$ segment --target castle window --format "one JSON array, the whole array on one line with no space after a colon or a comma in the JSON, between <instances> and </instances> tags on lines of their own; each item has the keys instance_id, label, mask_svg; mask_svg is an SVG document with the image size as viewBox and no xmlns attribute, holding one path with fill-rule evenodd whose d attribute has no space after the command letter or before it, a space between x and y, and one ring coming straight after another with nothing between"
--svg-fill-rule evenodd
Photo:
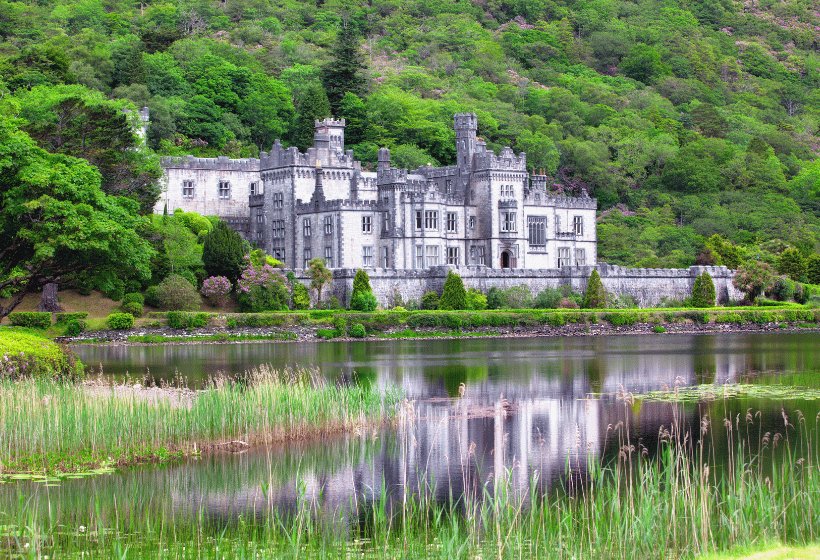
<instances>
[{"instance_id":1,"label":"castle window","mask_svg":"<svg viewBox=\"0 0 820 560\"><path fill-rule=\"evenodd\" d=\"M530 246L544 247L546 244L546 223L547 217L531 216L528 219L528 239Z\"/></svg>"},{"instance_id":2,"label":"castle window","mask_svg":"<svg viewBox=\"0 0 820 560\"><path fill-rule=\"evenodd\" d=\"M424 212L424 225L425 229L432 230L438 230L438 211L428 211L430 210Z\"/></svg>"},{"instance_id":3,"label":"castle window","mask_svg":"<svg viewBox=\"0 0 820 560\"><path fill-rule=\"evenodd\" d=\"M451 194L452 192L452 179L445 179L445 193L447 194Z\"/></svg>"},{"instance_id":4,"label":"castle window","mask_svg":"<svg viewBox=\"0 0 820 560\"><path fill-rule=\"evenodd\" d=\"M573 230L576 236L583 236L583 216L574 216L573 221Z\"/></svg>"},{"instance_id":5,"label":"castle window","mask_svg":"<svg viewBox=\"0 0 820 560\"><path fill-rule=\"evenodd\" d=\"M424 249L423 245L415 245L415 249L416 269L424 269Z\"/></svg>"},{"instance_id":6,"label":"castle window","mask_svg":"<svg viewBox=\"0 0 820 560\"><path fill-rule=\"evenodd\" d=\"M258 191L258 183L256 182L251 182L249 188L251 197L260 193L256 192Z\"/></svg>"},{"instance_id":7,"label":"castle window","mask_svg":"<svg viewBox=\"0 0 820 560\"><path fill-rule=\"evenodd\" d=\"M333 251L331 246L329 246L324 248L324 257L325 263L328 268L333 268Z\"/></svg>"},{"instance_id":8,"label":"castle window","mask_svg":"<svg viewBox=\"0 0 820 560\"><path fill-rule=\"evenodd\" d=\"M390 212L383 212L382 221L382 228L383 232L389 232L390 228Z\"/></svg>"},{"instance_id":9,"label":"castle window","mask_svg":"<svg viewBox=\"0 0 820 560\"><path fill-rule=\"evenodd\" d=\"M447 264L452 265L459 266L459 247L447 247Z\"/></svg>"},{"instance_id":10,"label":"castle window","mask_svg":"<svg viewBox=\"0 0 820 560\"><path fill-rule=\"evenodd\" d=\"M382 267L385 268L389 268L389 250L387 247L383 247L382 250Z\"/></svg>"},{"instance_id":11,"label":"castle window","mask_svg":"<svg viewBox=\"0 0 820 560\"><path fill-rule=\"evenodd\" d=\"M501 232L513 232L517 231L516 218L516 212L510 211L502 211L500 216Z\"/></svg>"},{"instance_id":12,"label":"castle window","mask_svg":"<svg viewBox=\"0 0 820 560\"><path fill-rule=\"evenodd\" d=\"M310 237L311 235L311 219L306 217L303 221L303 231L304 237Z\"/></svg>"},{"instance_id":13,"label":"castle window","mask_svg":"<svg viewBox=\"0 0 820 560\"><path fill-rule=\"evenodd\" d=\"M558 268L562 268L566 267L571 266L570 259L570 249L567 247L559 247L558 250L558 257L557 264Z\"/></svg>"},{"instance_id":14,"label":"castle window","mask_svg":"<svg viewBox=\"0 0 820 560\"><path fill-rule=\"evenodd\" d=\"M470 247L470 254L473 264L478 265L485 265L485 258L484 247L479 245L475 245Z\"/></svg>"},{"instance_id":15,"label":"castle window","mask_svg":"<svg viewBox=\"0 0 820 560\"><path fill-rule=\"evenodd\" d=\"M309 268L309 263L312 258L311 249L309 248L305 248L303 252L303 266L304 270Z\"/></svg>"},{"instance_id":16,"label":"castle window","mask_svg":"<svg viewBox=\"0 0 820 560\"><path fill-rule=\"evenodd\" d=\"M471 230L475 228L475 216L469 216L468 221L468 226Z\"/></svg>"},{"instance_id":17,"label":"castle window","mask_svg":"<svg viewBox=\"0 0 820 560\"><path fill-rule=\"evenodd\" d=\"M555 215L555 224L554 231L556 236L561 233L561 219L560 215Z\"/></svg>"},{"instance_id":18,"label":"castle window","mask_svg":"<svg viewBox=\"0 0 820 560\"><path fill-rule=\"evenodd\" d=\"M284 247L278 246L274 246L272 249L272 256L278 260L285 262L285 251Z\"/></svg>"},{"instance_id":19,"label":"castle window","mask_svg":"<svg viewBox=\"0 0 820 560\"><path fill-rule=\"evenodd\" d=\"M273 193L272 200L272 205L274 209L282 209L284 206L284 198L283 193Z\"/></svg>"},{"instance_id":20,"label":"castle window","mask_svg":"<svg viewBox=\"0 0 820 560\"><path fill-rule=\"evenodd\" d=\"M264 224L264 216L262 213L258 213L256 216L256 222L259 224Z\"/></svg>"},{"instance_id":21,"label":"castle window","mask_svg":"<svg viewBox=\"0 0 820 560\"><path fill-rule=\"evenodd\" d=\"M422 211L417 209L416 214L416 229L421 229L422 227Z\"/></svg>"},{"instance_id":22,"label":"castle window","mask_svg":"<svg viewBox=\"0 0 820 560\"><path fill-rule=\"evenodd\" d=\"M514 198L514 190L513 185L501 185L501 197L504 198Z\"/></svg>"},{"instance_id":23,"label":"castle window","mask_svg":"<svg viewBox=\"0 0 820 560\"><path fill-rule=\"evenodd\" d=\"M457 214L454 212L448 212L446 222L447 232L457 232Z\"/></svg>"},{"instance_id":24,"label":"castle window","mask_svg":"<svg viewBox=\"0 0 820 560\"><path fill-rule=\"evenodd\" d=\"M575 266L585 266L586 262L585 249L581 248L582 249L575 249Z\"/></svg>"},{"instance_id":25,"label":"castle window","mask_svg":"<svg viewBox=\"0 0 820 560\"><path fill-rule=\"evenodd\" d=\"M285 224L284 220L274 220L272 223L273 238L280 239L285 237Z\"/></svg>"},{"instance_id":26,"label":"castle window","mask_svg":"<svg viewBox=\"0 0 820 560\"><path fill-rule=\"evenodd\" d=\"M183 198L194 198L195 194L194 183L192 180L185 180L182 184L182 194Z\"/></svg>"},{"instance_id":27,"label":"castle window","mask_svg":"<svg viewBox=\"0 0 820 560\"><path fill-rule=\"evenodd\" d=\"M426 263L427 267L436 266L439 264L439 247L434 245L427 245L425 253Z\"/></svg>"},{"instance_id":28,"label":"castle window","mask_svg":"<svg viewBox=\"0 0 820 560\"><path fill-rule=\"evenodd\" d=\"M218 186L218 195L219 199L230 199L231 195L231 187L230 182L226 181L219 181Z\"/></svg>"},{"instance_id":29,"label":"castle window","mask_svg":"<svg viewBox=\"0 0 820 560\"><path fill-rule=\"evenodd\" d=\"M325 216L324 219L324 234L327 235L331 235L333 232L333 217L331 216Z\"/></svg>"},{"instance_id":30,"label":"castle window","mask_svg":"<svg viewBox=\"0 0 820 560\"><path fill-rule=\"evenodd\" d=\"M369 234L372 232L372 216L368 215L364 215L362 218L362 233Z\"/></svg>"},{"instance_id":31,"label":"castle window","mask_svg":"<svg viewBox=\"0 0 820 560\"><path fill-rule=\"evenodd\" d=\"M373 267L373 246L362 246L362 265L365 267Z\"/></svg>"}]
</instances>

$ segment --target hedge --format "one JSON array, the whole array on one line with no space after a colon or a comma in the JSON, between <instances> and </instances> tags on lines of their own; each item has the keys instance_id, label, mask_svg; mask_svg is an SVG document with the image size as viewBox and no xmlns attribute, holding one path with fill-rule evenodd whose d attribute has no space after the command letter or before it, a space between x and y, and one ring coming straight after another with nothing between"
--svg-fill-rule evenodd
<instances>
[{"instance_id":1,"label":"hedge","mask_svg":"<svg viewBox=\"0 0 820 560\"><path fill-rule=\"evenodd\" d=\"M0 378L10 378L14 379L27 376L44 376L73 379L79 378L83 373L83 364L65 347L38 335L10 330L1 330L0 335Z\"/></svg>"},{"instance_id":2,"label":"hedge","mask_svg":"<svg viewBox=\"0 0 820 560\"><path fill-rule=\"evenodd\" d=\"M48 329L51 325L51 318L52 314L49 312L13 312L8 315L9 321L12 326L16 326L40 329Z\"/></svg>"},{"instance_id":3,"label":"hedge","mask_svg":"<svg viewBox=\"0 0 820 560\"><path fill-rule=\"evenodd\" d=\"M167 313L167 320L169 327L176 329L187 329L202 328L208 326L210 315L207 313L188 312L178 311L171 311Z\"/></svg>"},{"instance_id":4,"label":"hedge","mask_svg":"<svg viewBox=\"0 0 820 560\"><path fill-rule=\"evenodd\" d=\"M87 319L89 314L86 312L61 312L61 313L55 313L56 319L55 323L58 325L65 324L73 320L83 320Z\"/></svg>"},{"instance_id":5,"label":"hedge","mask_svg":"<svg viewBox=\"0 0 820 560\"><path fill-rule=\"evenodd\" d=\"M126 330L132 328L134 325L134 316L128 313L111 313L106 319L106 323L109 328L115 330Z\"/></svg>"}]
</instances>

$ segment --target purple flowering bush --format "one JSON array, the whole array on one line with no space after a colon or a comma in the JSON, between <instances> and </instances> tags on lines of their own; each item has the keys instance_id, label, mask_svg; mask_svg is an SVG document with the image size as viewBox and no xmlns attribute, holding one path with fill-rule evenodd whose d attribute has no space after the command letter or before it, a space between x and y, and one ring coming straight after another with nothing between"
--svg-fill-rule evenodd
<instances>
[{"instance_id":1,"label":"purple flowering bush","mask_svg":"<svg viewBox=\"0 0 820 560\"><path fill-rule=\"evenodd\" d=\"M290 296L284 277L280 271L268 263L254 264L249 257L245 258L245 267L237 283L237 297L242 311L254 312L287 310Z\"/></svg>"},{"instance_id":2,"label":"purple flowering bush","mask_svg":"<svg viewBox=\"0 0 820 560\"><path fill-rule=\"evenodd\" d=\"M213 306L220 307L225 304L232 289L232 285L229 279L224 276L211 276L203 281L201 293Z\"/></svg>"}]
</instances>

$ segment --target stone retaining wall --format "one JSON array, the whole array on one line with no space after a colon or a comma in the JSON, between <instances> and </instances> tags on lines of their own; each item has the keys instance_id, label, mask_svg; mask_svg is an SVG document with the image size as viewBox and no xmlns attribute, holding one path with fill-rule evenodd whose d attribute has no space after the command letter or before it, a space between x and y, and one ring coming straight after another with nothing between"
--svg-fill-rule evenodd
<instances>
[{"instance_id":1,"label":"stone retaining wall","mask_svg":"<svg viewBox=\"0 0 820 560\"><path fill-rule=\"evenodd\" d=\"M466 288L476 288L485 293L492 287L505 288L520 285L527 285L534 295L548 286L554 288L569 284L575 292L583 292L592 270L597 269L606 290L619 295L630 294L642 308L658 305L664 299L683 299L689 296L696 277L705 271L711 275L715 284L718 303L740 300L744 295L733 287L732 280L734 272L723 266L694 266L684 269L653 269L629 268L601 263L595 266L570 267L559 269L490 269L486 267L465 267L439 266L423 270L410 270L402 271L379 269L368 270L373 291L382 306L388 307L393 305L397 293L404 301L419 300L426 291L434 290L440 293L449 270L453 270L461 276ZM323 297L334 295L344 304L348 304L356 269L334 269L334 279L330 288L325 290ZM305 276L298 276L307 285L310 280Z\"/></svg>"}]
</instances>

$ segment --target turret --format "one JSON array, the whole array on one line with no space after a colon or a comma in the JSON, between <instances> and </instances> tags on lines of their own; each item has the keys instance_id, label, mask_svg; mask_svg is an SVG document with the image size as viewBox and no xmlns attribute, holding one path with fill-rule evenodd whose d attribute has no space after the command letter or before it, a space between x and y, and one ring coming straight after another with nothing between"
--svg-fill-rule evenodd
<instances>
[{"instance_id":1,"label":"turret","mask_svg":"<svg viewBox=\"0 0 820 560\"><path fill-rule=\"evenodd\" d=\"M315 121L314 147L319 148L328 148L344 152L344 131L346 124L344 119L338 120L331 118L326 118L320 121Z\"/></svg>"},{"instance_id":2,"label":"turret","mask_svg":"<svg viewBox=\"0 0 820 560\"><path fill-rule=\"evenodd\" d=\"M456 133L457 165L461 167L468 167L472 165L472 156L476 152L477 144L477 129L478 123L476 114L472 113L459 113L454 116L454 128Z\"/></svg>"},{"instance_id":3,"label":"turret","mask_svg":"<svg viewBox=\"0 0 820 560\"><path fill-rule=\"evenodd\" d=\"M378 157L377 170L378 172L386 170L390 168L390 150L387 148L380 148L378 151Z\"/></svg>"}]
</instances>

